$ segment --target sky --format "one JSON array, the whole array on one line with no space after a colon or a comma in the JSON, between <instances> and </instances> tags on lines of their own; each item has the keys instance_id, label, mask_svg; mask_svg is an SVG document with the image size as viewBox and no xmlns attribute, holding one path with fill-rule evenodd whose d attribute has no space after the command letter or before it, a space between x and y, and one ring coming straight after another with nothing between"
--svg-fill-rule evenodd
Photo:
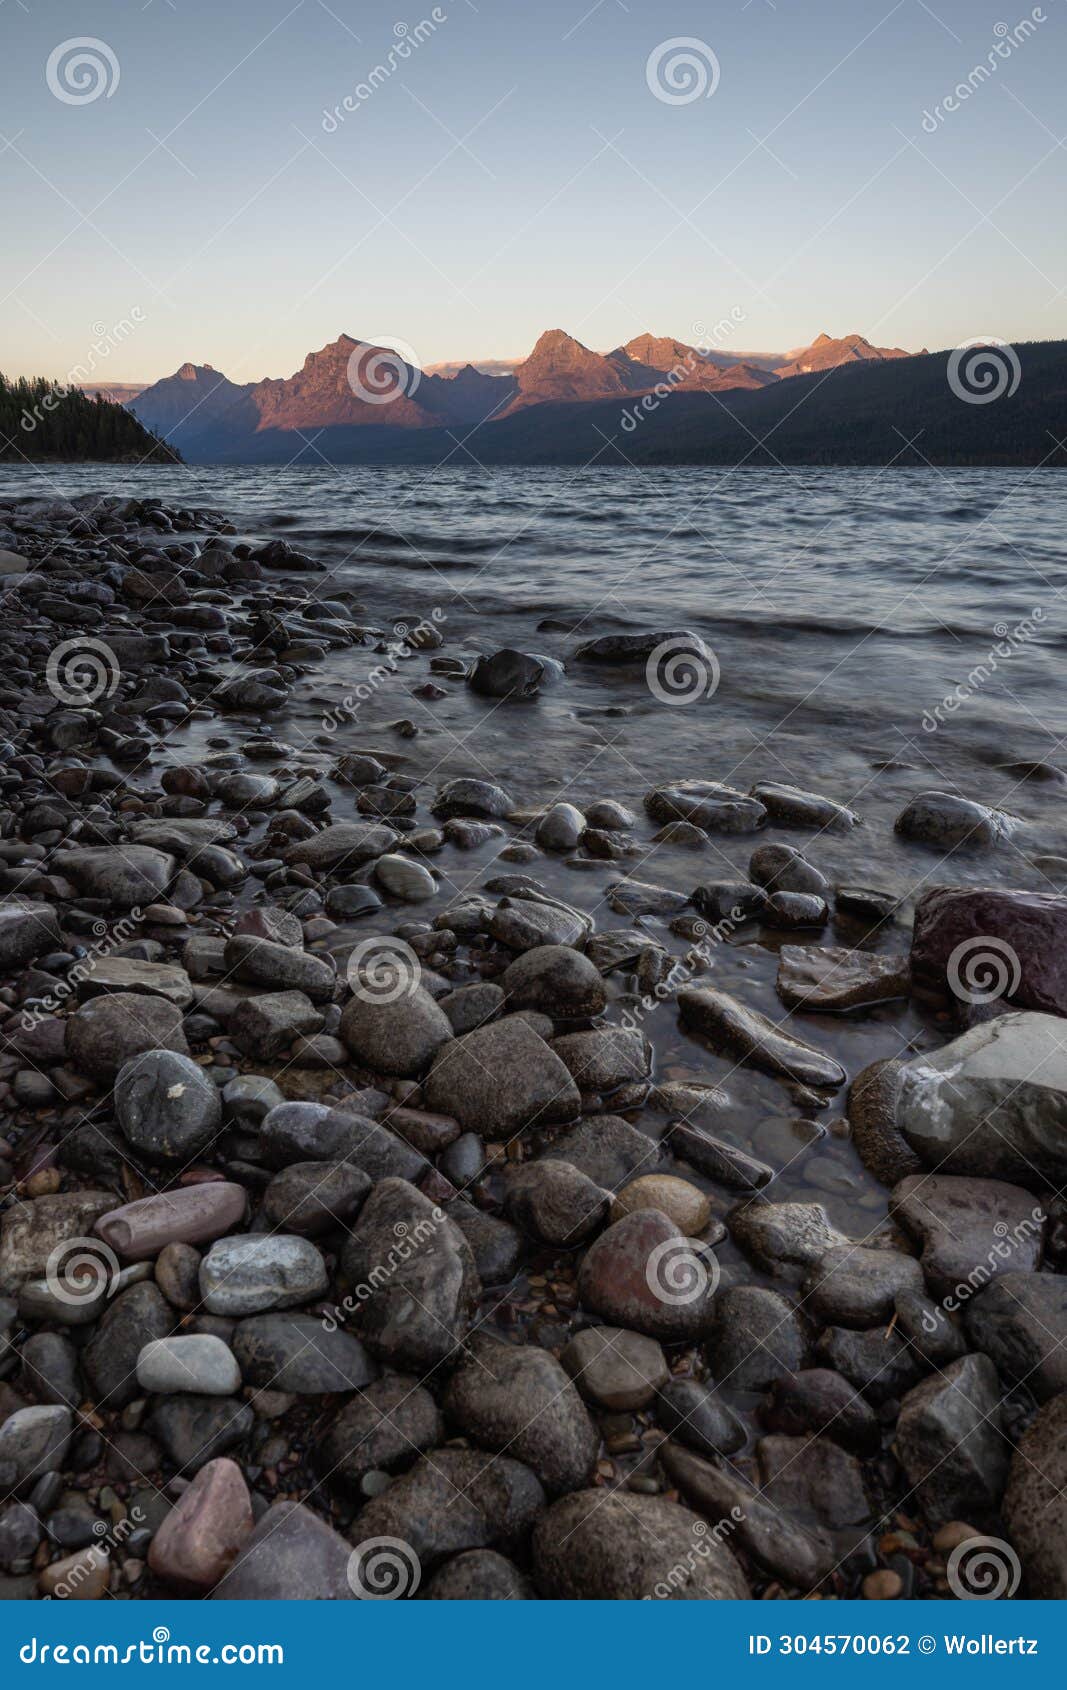
<instances>
[{"instance_id":1,"label":"sky","mask_svg":"<svg viewBox=\"0 0 1067 1690\"><path fill-rule=\"evenodd\" d=\"M1067 232L1062 90L1067 63L1067 0L730 0L384 0L0 0L0 371L68 379L79 369L104 382L156 380L187 360L210 363L238 381L288 375L340 332L401 347L415 362L522 357L545 328L562 328L603 351L646 331L733 350L783 350L856 330L880 345L940 349L980 335L1019 341L1067 336Z\"/></svg>"}]
</instances>

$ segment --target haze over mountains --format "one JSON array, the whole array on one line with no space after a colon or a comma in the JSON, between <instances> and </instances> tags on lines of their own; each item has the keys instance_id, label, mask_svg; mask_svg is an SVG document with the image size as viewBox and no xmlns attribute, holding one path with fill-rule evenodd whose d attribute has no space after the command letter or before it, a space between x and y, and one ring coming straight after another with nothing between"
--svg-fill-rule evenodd
<instances>
[{"instance_id":1,"label":"haze over mountains","mask_svg":"<svg viewBox=\"0 0 1067 1690\"><path fill-rule=\"evenodd\" d=\"M323 456L352 454L352 430L389 431L488 428L541 407L579 406L603 400L639 401L643 395L662 403L667 395L755 391L809 371L910 357L900 348L878 348L856 333L836 340L823 333L810 347L783 354L750 354L734 359L719 349L699 348L671 338L644 334L607 353L595 352L561 329L544 332L527 358L509 369L498 360L482 369L469 363L419 371L394 352L344 335L306 358L301 369L290 377L237 385L209 365L183 364L177 372L124 400L142 422L196 461L263 461L291 457L303 434L316 433Z\"/></svg>"}]
</instances>

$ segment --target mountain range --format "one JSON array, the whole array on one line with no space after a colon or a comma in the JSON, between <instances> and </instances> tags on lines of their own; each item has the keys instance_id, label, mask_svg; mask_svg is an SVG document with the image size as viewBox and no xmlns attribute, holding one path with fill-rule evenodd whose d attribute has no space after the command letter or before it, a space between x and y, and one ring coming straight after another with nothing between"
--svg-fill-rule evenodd
<instances>
[{"instance_id":1,"label":"mountain range","mask_svg":"<svg viewBox=\"0 0 1067 1690\"><path fill-rule=\"evenodd\" d=\"M561 329L543 332L528 357L509 368L499 360L482 369L471 363L419 370L395 352L345 334L305 359L302 368L290 377L237 385L208 364L184 363L174 374L122 399L140 421L195 461L287 461L312 433L323 456L351 455L351 430L368 429L376 442L383 431L495 429L510 418L545 407L580 406L606 400L659 405L668 396L759 391L801 374L909 358L903 349L876 347L858 333L835 339L822 333L810 346L781 354L749 354L736 358L667 337L644 334L607 353L595 352Z\"/></svg>"}]
</instances>

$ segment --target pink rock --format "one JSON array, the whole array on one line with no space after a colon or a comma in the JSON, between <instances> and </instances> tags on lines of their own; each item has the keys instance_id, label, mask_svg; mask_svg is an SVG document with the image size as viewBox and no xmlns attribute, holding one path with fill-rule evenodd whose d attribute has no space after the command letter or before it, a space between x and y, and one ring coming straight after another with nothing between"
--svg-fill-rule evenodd
<instances>
[{"instance_id":1,"label":"pink rock","mask_svg":"<svg viewBox=\"0 0 1067 1690\"><path fill-rule=\"evenodd\" d=\"M224 1456L207 1463L192 1481L153 1538L148 1555L149 1565L158 1576L176 1584L206 1589L214 1586L228 1571L254 1527L250 1494L237 1464Z\"/></svg>"},{"instance_id":2,"label":"pink rock","mask_svg":"<svg viewBox=\"0 0 1067 1690\"><path fill-rule=\"evenodd\" d=\"M230 1182L193 1185L129 1203L103 1215L94 1223L97 1234L120 1255L129 1260L141 1260L155 1257L165 1245L175 1242L194 1244L215 1239L233 1232L245 1215L246 1195L243 1187Z\"/></svg>"}]
</instances>

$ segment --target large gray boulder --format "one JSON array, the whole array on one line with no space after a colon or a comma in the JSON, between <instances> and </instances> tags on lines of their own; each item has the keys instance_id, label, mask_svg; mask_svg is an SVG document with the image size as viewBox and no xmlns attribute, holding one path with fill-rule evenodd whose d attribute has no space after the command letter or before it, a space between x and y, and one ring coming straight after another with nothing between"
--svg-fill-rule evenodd
<instances>
[{"instance_id":1,"label":"large gray boulder","mask_svg":"<svg viewBox=\"0 0 1067 1690\"><path fill-rule=\"evenodd\" d=\"M971 1174L1015 1181L1030 1188L1042 1178L1058 1186L1067 1181L1067 1020L1037 1012L1016 1012L979 1024L936 1052L920 1055L904 1066L897 1118L906 1139L928 1166L945 1173Z\"/></svg>"},{"instance_id":2,"label":"large gray boulder","mask_svg":"<svg viewBox=\"0 0 1067 1690\"><path fill-rule=\"evenodd\" d=\"M750 1595L745 1577L727 1541L722 1541L697 1514L663 1497L594 1489L579 1491L553 1504L538 1520L533 1539L534 1576L544 1598L560 1600L742 1600Z\"/></svg>"}]
</instances>

